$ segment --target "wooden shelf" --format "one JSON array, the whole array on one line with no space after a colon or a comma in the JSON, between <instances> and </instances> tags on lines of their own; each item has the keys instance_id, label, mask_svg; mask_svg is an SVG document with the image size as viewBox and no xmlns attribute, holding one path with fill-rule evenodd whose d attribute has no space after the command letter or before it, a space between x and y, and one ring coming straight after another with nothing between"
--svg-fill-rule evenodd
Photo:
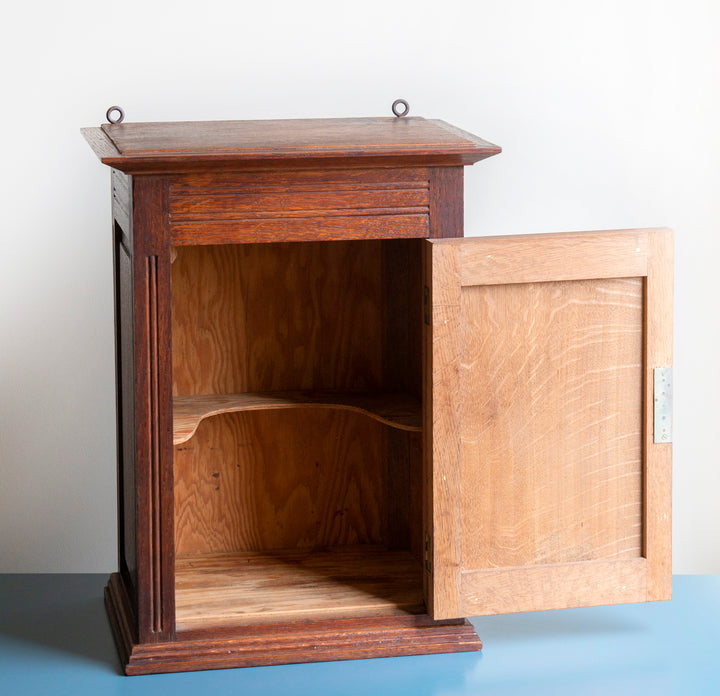
<instances>
[{"instance_id":1,"label":"wooden shelf","mask_svg":"<svg viewBox=\"0 0 720 696\"><path fill-rule=\"evenodd\" d=\"M176 396L173 400L173 445L184 443L192 437L203 419L224 413L258 410L295 408L331 408L357 411L389 426L406 431L421 431L421 404L419 399L405 394L338 392L300 391L277 391L273 392L255 392L184 396Z\"/></svg>"},{"instance_id":2,"label":"wooden shelf","mask_svg":"<svg viewBox=\"0 0 720 696\"><path fill-rule=\"evenodd\" d=\"M178 557L175 567L176 604L176 623L178 631L309 619L350 618L424 613L421 563L407 551L388 551L378 546L351 546L313 549L198 555Z\"/></svg>"}]
</instances>

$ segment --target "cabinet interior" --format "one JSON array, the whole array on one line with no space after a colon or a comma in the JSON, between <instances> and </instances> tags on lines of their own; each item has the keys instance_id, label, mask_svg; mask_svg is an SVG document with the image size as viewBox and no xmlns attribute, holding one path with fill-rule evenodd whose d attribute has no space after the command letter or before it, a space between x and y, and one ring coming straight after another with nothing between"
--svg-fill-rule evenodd
<instances>
[{"instance_id":1,"label":"cabinet interior","mask_svg":"<svg viewBox=\"0 0 720 696\"><path fill-rule=\"evenodd\" d=\"M421 349L422 305L421 239L401 239L176 247L172 267L172 365L174 408L174 459L176 624L178 631L288 620L361 617L425 612L422 585L422 368Z\"/></svg>"}]
</instances>

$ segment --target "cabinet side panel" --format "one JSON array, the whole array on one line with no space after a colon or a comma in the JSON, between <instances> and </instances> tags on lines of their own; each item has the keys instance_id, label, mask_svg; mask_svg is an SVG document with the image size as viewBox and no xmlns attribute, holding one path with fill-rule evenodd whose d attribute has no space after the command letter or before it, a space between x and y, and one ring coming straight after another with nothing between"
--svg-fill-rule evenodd
<instances>
[{"instance_id":1,"label":"cabinet side panel","mask_svg":"<svg viewBox=\"0 0 720 696\"><path fill-rule=\"evenodd\" d=\"M461 396L463 407L461 444L463 531L463 567L488 569L599 560L639 558L642 554L643 416L643 278L596 280L464 287L462 291Z\"/></svg>"},{"instance_id":2,"label":"cabinet side panel","mask_svg":"<svg viewBox=\"0 0 720 696\"><path fill-rule=\"evenodd\" d=\"M136 593L137 583L136 481L135 440L134 417L134 392L135 374L133 342L133 323L132 260L120 240L119 228L116 224L115 262L116 266L116 311L118 443L118 534L120 569L127 587Z\"/></svg>"}]
</instances>

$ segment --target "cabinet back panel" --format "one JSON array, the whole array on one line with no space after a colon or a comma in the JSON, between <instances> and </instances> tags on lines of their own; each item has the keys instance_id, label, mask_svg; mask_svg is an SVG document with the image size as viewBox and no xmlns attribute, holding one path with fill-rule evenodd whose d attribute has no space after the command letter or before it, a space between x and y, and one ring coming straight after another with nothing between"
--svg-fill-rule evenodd
<instances>
[{"instance_id":1,"label":"cabinet back panel","mask_svg":"<svg viewBox=\"0 0 720 696\"><path fill-rule=\"evenodd\" d=\"M383 512L387 507L386 474L383 453L383 426L367 417L346 411L305 410L273 411L224 414L202 422L193 438L174 449L176 555L382 543L386 524Z\"/></svg>"},{"instance_id":2,"label":"cabinet back panel","mask_svg":"<svg viewBox=\"0 0 720 696\"><path fill-rule=\"evenodd\" d=\"M463 287L461 295L461 402L468 410L461 415L462 509L473 513L463 515L463 564L469 568L495 568L605 559L633 558L642 556L642 471L643 279L639 278L613 279Z\"/></svg>"},{"instance_id":3,"label":"cabinet back panel","mask_svg":"<svg viewBox=\"0 0 720 696\"><path fill-rule=\"evenodd\" d=\"M178 395L297 389L377 389L382 381L383 266L381 241L359 242L256 244L178 248L172 271L173 313L173 394Z\"/></svg>"}]
</instances>

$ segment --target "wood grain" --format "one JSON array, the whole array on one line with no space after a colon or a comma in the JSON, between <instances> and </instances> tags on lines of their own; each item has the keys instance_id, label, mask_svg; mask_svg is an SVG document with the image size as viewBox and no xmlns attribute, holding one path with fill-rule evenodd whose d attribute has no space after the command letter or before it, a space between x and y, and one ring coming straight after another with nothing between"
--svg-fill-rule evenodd
<instances>
[{"instance_id":1,"label":"wood grain","mask_svg":"<svg viewBox=\"0 0 720 696\"><path fill-rule=\"evenodd\" d=\"M512 282L521 283L615 277L638 277L647 275L647 230L622 230L612 231L545 234L474 238L472 244L449 242L458 246L462 269L461 283L465 285L472 284L504 284L512 277Z\"/></svg>"},{"instance_id":2,"label":"wood grain","mask_svg":"<svg viewBox=\"0 0 720 696\"><path fill-rule=\"evenodd\" d=\"M385 389L415 396L417 400L417 425L422 429L422 323L423 319L422 244L420 240L383 241L383 374L382 379ZM387 491L387 500L394 502L384 510L386 530L384 534L385 544L390 548L409 548L420 559L423 555L422 488L422 434L413 434L387 427L384 432Z\"/></svg>"},{"instance_id":3,"label":"wood grain","mask_svg":"<svg viewBox=\"0 0 720 696\"><path fill-rule=\"evenodd\" d=\"M361 242L311 243L180 248L172 268L173 306L173 371L174 395L290 390L373 390L382 389L382 241Z\"/></svg>"},{"instance_id":4,"label":"wood grain","mask_svg":"<svg viewBox=\"0 0 720 696\"><path fill-rule=\"evenodd\" d=\"M430 201L429 211L430 221L430 238L462 238L464 233L464 208L463 201L464 167L437 167L429 169Z\"/></svg>"},{"instance_id":5,"label":"wood grain","mask_svg":"<svg viewBox=\"0 0 720 696\"><path fill-rule=\"evenodd\" d=\"M669 449L652 451L649 355L669 358L669 314L666 310L671 289L669 232L662 230L629 230L530 237L429 241L428 254L432 259L432 327L426 340L432 415L424 421L433 431L433 500L429 502L436 523L432 611L434 618L660 598L669 596ZM434 442L446 432L460 433L460 456L453 450L454 434L446 450ZM437 552L439 524L455 550L448 558ZM457 413L444 407L447 402L463 404ZM450 485L462 488L459 497L446 493ZM448 382L454 364L461 377ZM462 326L458 340L451 326ZM458 287L458 297L444 289ZM453 502L463 514L451 513ZM458 597L445 597L457 587Z\"/></svg>"},{"instance_id":6,"label":"wood grain","mask_svg":"<svg viewBox=\"0 0 720 696\"><path fill-rule=\"evenodd\" d=\"M112 170L111 176L112 188L112 210L113 218L120 227L122 233L120 239L128 253L132 254L132 226L131 222L132 218L133 203L132 196L132 177L124 174L117 170Z\"/></svg>"},{"instance_id":7,"label":"wood grain","mask_svg":"<svg viewBox=\"0 0 720 696\"><path fill-rule=\"evenodd\" d=\"M356 239L392 237L425 237L428 233L428 170L424 168L389 168L383 169L284 171L241 172L174 176L170 188L170 219L172 240L175 245Z\"/></svg>"},{"instance_id":8,"label":"wood grain","mask_svg":"<svg viewBox=\"0 0 720 696\"><path fill-rule=\"evenodd\" d=\"M598 560L587 562L539 565L514 568L466 571L461 574L461 612L473 615L488 615L543 610L549 607L560 608L582 607L646 601L647 562L643 557L630 560Z\"/></svg>"},{"instance_id":9,"label":"wood grain","mask_svg":"<svg viewBox=\"0 0 720 696\"><path fill-rule=\"evenodd\" d=\"M88 127L80 129L82 135L93 151L101 160L107 157L118 157L120 152L113 142L111 138L104 132L102 128L94 127Z\"/></svg>"},{"instance_id":10,"label":"wood grain","mask_svg":"<svg viewBox=\"0 0 720 696\"><path fill-rule=\"evenodd\" d=\"M383 444L383 425L362 415L348 411L291 409L286 411L257 411L224 414L202 422L193 438L175 449L175 542L177 553L184 554L281 549L368 543L383 544L383 512L387 504Z\"/></svg>"},{"instance_id":11,"label":"wood grain","mask_svg":"<svg viewBox=\"0 0 720 696\"><path fill-rule=\"evenodd\" d=\"M302 408L226 413L202 421L193 438L172 450L172 394L182 396L299 390L410 394L419 400L422 380L419 344L422 313L419 245L409 238L461 233L461 173L456 167L500 152L497 147L443 123L412 119L354 119L347 120L178 124L125 124L93 129L84 134L105 163L115 167L113 188L118 250L125 249L115 271L123 280L118 374L134 410L121 407L122 457L137 465L123 470L121 528L137 551L137 583L121 560L122 576L113 574L106 595L109 616L127 674L479 649L480 643L467 621L440 622L408 611L423 611L419 566L423 535L420 520L420 441L415 420L404 432L347 409ZM296 581L298 563L262 564L255 581L233 564L221 607L211 607L209 621L196 611L194 629L175 632L175 554L266 554L285 548L321 578L308 584ZM362 544L357 561L325 563L317 547ZM258 625L221 617L247 607L242 582L253 582ZM261 587L275 577L283 567L267 613ZM385 419L389 399L371 410ZM213 601L212 590L187 606ZM391 420L406 422L393 404ZM374 557L375 545L393 549ZM276 623L280 615L303 620ZM221 573L211 572L210 583L221 581ZM334 244L304 243L332 239Z\"/></svg>"},{"instance_id":12,"label":"wood grain","mask_svg":"<svg viewBox=\"0 0 720 696\"><path fill-rule=\"evenodd\" d=\"M225 219L264 218L281 218L292 215L310 217L362 214L358 211L371 210L389 211L396 209L413 213L427 213L428 195L427 186L400 188L396 186L386 187L379 183L374 187L354 187L350 190L336 189L331 185L326 185L325 190L308 191L306 187L292 188L282 191L210 193L203 196L187 195L173 196L170 201L171 224L186 221L192 222Z\"/></svg>"},{"instance_id":13,"label":"wood grain","mask_svg":"<svg viewBox=\"0 0 720 696\"><path fill-rule=\"evenodd\" d=\"M237 394L221 394L174 397L174 445L182 444L192 437L201 421L211 416L232 412L297 408L318 408L343 409L362 413L388 426L402 430L419 432L422 428L420 420L421 404L418 399L402 394L339 392L284 391L280 392L248 392Z\"/></svg>"},{"instance_id":14,"label":"wood grain","mask_svg":"<svg viewBox=\"0 0 720 696\"><path fill-rule=\"evenodd\" d=\"M291 169L248 171L210 171L179 174L168 177L170 200L179 197L202 197L208 195L259 194L303 191L316 194L325 190L336 191L356 191L360 193L380 189L428 189L429 169L425 167L407 167L367 168L355 167L348 169Z\"/></svg>"},{"instance_id":15,"label":"wood grain","mask_svg":"<svg viewBox=\"0 0 720 696\"><path fill-rule=\"evenodd\" d=\"M156 642L169 639L174 633L173 457L172 452L172 385L170 371L171 328L169 235L164 212L167 206L167 182L161 177L137 177L133 181L133 282L134 414L136 473L136 495L135 502L138 576L137 589L137 612L140 642Z\"/></svg>"},{"instance_id":16,"label":"wood grain","mask_svg":"<svg viewBox=\"0 0 720 696\"><path fill-rule=\"evenodd\" d=\"M172 243L176 245L197 245L284 242L357 240L389 238L423 238L428 236L428 217L422 208L405 210L381 209L370 210L365 214L339 214L347 211L327 211L322 215L292 216L253 219L225 220L221 219L204 222L175 222L172 227Z\"/></svg>"},{"instance_id":17,"label":"wood grain","mask_svg":"<svg viewBox=\"0 0 720 696\"><path fill-rule=\"evenodd\" d=\"M105 124L99 129L84 129L83 133L91 146L105 164L127 172L136 173L189 171L193 168L259 166L277 163L287 167L291 161L294 166L332 167L341 163L350 166L385 165L405 162L464 165L501 152L500 148L477 137L438 121L408 117L402 118L308 119L249 121L182 122ZM110 143L118 152L113 153Z\"/></svg>"},{"instance_id":18,"label":"wood grain","mask_svg":"<svg viewBox=\"0 0 720 696\"><path fill-rule=\"evenodd\" d=\"M460 269L455 246L438 244L431 247L427 256L426 280L430 290L428 317L430 324L425 327L425 378L424 415L425 450L424 480L426 509L424 515L429 546L427 556L431 577L426 578L428 613L437 618L459 617L459 570L462 560L461 518L463 513L460 503L462 496L460 456L460 374L458 357L461 349L460 319L459 310L461 291L459 280Z\"/></svg>"},{"instance_id":19,"label":"wood grain","mask_svg":"<svg viewBox=\"0 0 720 696\"><path fill-rule=\"evenodd\" d=\"M672 468L672 443L654 443L653 438L653 368L658 367L671 367L673 362L673 233L669 228L655 231L649 235L649 252L648 275L646 281L647 293L645 351L645 381L644 430L646 466L644 485L645 514L644 521L644 555L648 561L648 577L647 600L670 599L672 594L672 492L671 488Z\"/></svg>"},{"instance_id":20,"label":"wood grain","mask_svg":"<svg viewBox=\"0 0 720 696\"><path fill-rule=\"evenodd\" d=\"M113 573L105 591L106 604L111 625L125 673L129 675L294 663L481 650L482 645L472 625L466 620L437 622L422 614L401 613L345 619L339 618L249 625L236 627L219 627L179 632L172 642L139 644L128 627L132 625L132 608L123 590L119 574Z\"/></svg>"},{"instance_id":21,"label":"wood grain","mask_svg":"<svg viewBox=\"0 0 720 696\"><path fill-rule=\"evenodd\" d=\"M135 415L135 357L133 327L133 260L122 243L122 234L117 224L114 224L114 273L116 376L117 461L118 511L118 540L119 568L128 591L136 599L138 586L137 479Z\"/></svg>"},{"instance_id":22,"label":"wood grain","mask_svg":"<svg viewBox=\"0 0 720 696\"><path fill-rule=\"evenodd\" d=\"M388 551L378 547L362 546L307 550L185 556L178 559L176 565L176 600L178 629L182 631L204 627L229 626L323 618L343 618L425 612L421 588L420 563L407 552Z\"/></svg>"},{"instance_id":23,"label":"wood grain","mask_svg":"<svg viewBox=\"0 0 720 696\"><path fill-rule=\"evenodd\" d=\"M637 278L463 287L460 312L461 336L460 366L462 511L463 566L467 568L495 568L601 559L640 557L642 548L642 386L643 280Z\"/></svg>"}]
</instances>

